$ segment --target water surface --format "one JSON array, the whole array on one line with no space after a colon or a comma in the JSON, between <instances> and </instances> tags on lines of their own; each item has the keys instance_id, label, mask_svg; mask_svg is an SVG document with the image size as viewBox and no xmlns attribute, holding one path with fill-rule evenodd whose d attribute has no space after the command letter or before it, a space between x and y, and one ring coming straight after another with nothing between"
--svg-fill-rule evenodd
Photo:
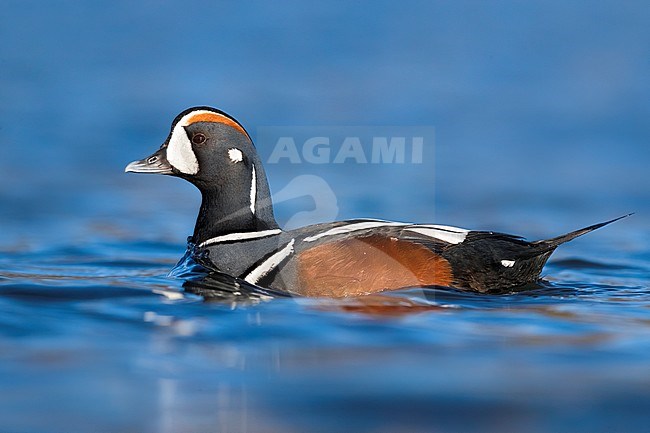
<instances>
[{"instance_id":1,"label":"water surface","mask_svg":"<svg viewBox=\"0 0 650 433\"><path fill-rule=\"evenodd\" d=\"M8 2L0 16L0 415L0 430L14 432L419 432L426 431L563 432L647 431L650 404L650 177L648 51L650 10L644 1L524 4L519 2L363 3L221 3L154 4L147 2ZM209 301L183 291L183 281L166 276L183 253L198 210L199 193L180 179L122 174L125 164L149 154L165 139L172 118L187 106L213 104L235 115L251 132L266 162L275 143L263 141L264 129L314 125L338 131L345 127L426 127L435 129L435 140L424 148L422 164L266 164L273 193L286 192L276 208L279 222L312 221L365 217L445 224L517 234L533 239L553 236L631 212L636 215L560 247L544 270L545 281L528 292L482 295L437 288L408 290L359 300L329 301L291 298ZM316 203L325 196L334 215L317 212Z\"/></svg>"}]
</instances>

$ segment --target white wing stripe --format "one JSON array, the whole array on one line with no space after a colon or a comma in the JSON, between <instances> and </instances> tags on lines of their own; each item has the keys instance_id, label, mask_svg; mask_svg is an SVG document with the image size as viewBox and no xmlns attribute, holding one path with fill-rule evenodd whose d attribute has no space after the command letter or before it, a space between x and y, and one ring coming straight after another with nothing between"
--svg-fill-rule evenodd
<instances>
[{"instance_id":1,"label":"white wing stripe","mask_svg":"<svg viewBox=\"0 0 650 433\"><path fill-rule=\"evenodd\" d=\"M406 230L424 235L433 238L441 240L453 244L457 244L462 243L465 239L467 235L468 231L467 230L461 231L452 231L444 229L436 228L431 228L435 226L413 226L406 228ZM456 229L459 230L464 230L462 229Z\"/></svg>"},{"instance_id":2,"label":"white wing stripe","mask_svg":"<svg viewBox=\"0 0 650 433\"><path fill-rule=\"evenodd\" d=\"M404 223L380 221L371 221L367 222L354 223L334 228L318 234L307 237L303 240L306 242L312 242L317 240L323 237L336 235L340 234L344 234L356 231L374 228L385 226L403 226L408 225Z\"/></svg>"},{"instance_id":3,"label":"white wing stripe","mask_svg":"<svg viewBox=\"0 0 650 433\"><path fill-rule=\"evenodd\" d=\"M422 227L435 229L456 233L462 233L466 234L470 231L469 230L462 228L444 225L421 224L414 224L413 227L417 228Z\"/></svg>"}]
</instances>

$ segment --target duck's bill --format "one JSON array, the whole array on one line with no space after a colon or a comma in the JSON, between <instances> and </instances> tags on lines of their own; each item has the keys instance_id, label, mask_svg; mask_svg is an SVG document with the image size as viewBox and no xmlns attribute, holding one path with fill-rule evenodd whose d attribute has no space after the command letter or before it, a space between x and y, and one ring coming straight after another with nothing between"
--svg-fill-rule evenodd
<instances>
[{"instance_id":1,"label":"duck's bill","mask_svg":"<svg viewBox=\"0 0 650 433\"><path fill-rule=\"evenodd\" d=\"M125 172L160 174L173 174L172 168L165 155L164 149L160 149L155 153L148 157L141 160L130 162L125 168Z\"/></svg>"}]
</instances>

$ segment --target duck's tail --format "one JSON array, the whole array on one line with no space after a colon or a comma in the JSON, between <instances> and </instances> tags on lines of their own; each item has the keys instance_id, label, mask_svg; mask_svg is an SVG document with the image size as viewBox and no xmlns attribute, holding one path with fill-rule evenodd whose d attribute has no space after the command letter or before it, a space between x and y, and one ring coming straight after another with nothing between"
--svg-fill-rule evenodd
<instances>
[{"instance_id":1,"label":"duck's tail","mask_svg":"<svg viewBox=\"0 0 650 433\"><path fill-rule=\"evenodd\" d=\"M454 270L454 284L458 287L464 287L481 292L506 290L538 281L544 266L557 247L578 237L631 215L629 214L608 221L593 225L550 239L528 242L518 237L488 232L471 232L465 241L442 253L450 262Z\"/></svg>"},{"instance_id":2,"label":"duck's tail","mask_svg":"<svg viewBox=\"0 0 650 433\"><path fill-rule=\"evenodd\" d=\"M632 215L633 213L628 214L624 215L608 221L592 225L578 230L573 231L563 235L549 239L532 242L532 245L538 246L537 252L541 254L554 251L558 246L590 232Z\"/></svg>"}]
</instances>

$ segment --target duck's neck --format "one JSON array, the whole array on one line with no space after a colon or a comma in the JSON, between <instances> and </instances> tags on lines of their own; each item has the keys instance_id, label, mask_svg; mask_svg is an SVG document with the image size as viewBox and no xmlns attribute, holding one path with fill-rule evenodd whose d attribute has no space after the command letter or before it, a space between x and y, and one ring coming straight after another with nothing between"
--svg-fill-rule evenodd
<instances>
[{"instance_id":1,"label":"duck's neck","mask_svg":"<svg viewBox=\"0 0 650 433\"><path fill-rule=\"evenodd\" d=\"M274 216L270 197L267 185L260 193L266 193L255 198L255 202L251 208L250 195L234 194L233 191L215 189L215 190L202 191L202 201L192 239L196 245L215 237L231 233L259 231L279 228Z\"/></svg>"}]
</instances>

